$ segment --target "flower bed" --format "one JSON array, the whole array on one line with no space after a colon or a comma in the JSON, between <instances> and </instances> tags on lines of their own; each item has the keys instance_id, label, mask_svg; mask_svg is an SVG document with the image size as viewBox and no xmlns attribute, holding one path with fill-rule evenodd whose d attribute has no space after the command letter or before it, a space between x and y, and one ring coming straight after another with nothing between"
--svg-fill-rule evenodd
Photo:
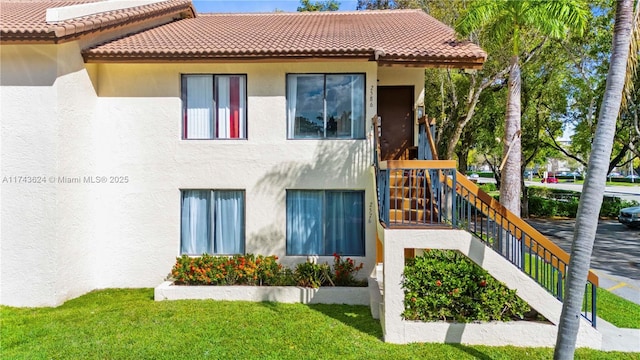
<instances>
[{"instance_id":1,"label":"flower bed","mask_svg":"<svg viewBox=\"0 0 640 360\"><path fill-rule=\"evenodd\" d=\"M168 280L154 290L154 300L206 299L236 301L268 301L288 303L370 305L369 292L366 281L358 280L355 276L364 265L356 265L351 258L343 259L339 254L334 254L334 263L332 267L327 264L319 264L308 262L299 264L292 270L277 263L277 256L255 256L251 254L231 256L212 256L206 254L200 257L184 256L177 258Z\"/></svg>"},{"instance_id":2,"label":"flower bed","mask_svg":"<svg viewBox=\"0 0 640 360\"><path fill-rule=\"evenodd\" d=\"M344 259L338 254L334 254L334 262L333 266L311 262L300 263L293 269L287 268L277 262L278 257L274 255L268 256L250 254L229 256L212 256L204 253L201 257L191 257L184 255L176 259L168 280L172 280L177 285L240 285L263 286L296 286L317 288L321 286L367 286L366 281L359 280L355 277L364 264L356 265L351 258Z\"/></svg>"}]
</instances>

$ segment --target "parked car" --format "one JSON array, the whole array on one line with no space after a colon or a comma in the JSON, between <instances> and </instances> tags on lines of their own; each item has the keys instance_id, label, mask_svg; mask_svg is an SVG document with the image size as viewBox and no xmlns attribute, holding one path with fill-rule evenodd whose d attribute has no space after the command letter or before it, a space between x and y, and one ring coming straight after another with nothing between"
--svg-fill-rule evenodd
<instances>
[{"instance_id":1,"label":"parked car","mask_svg":"<svg viewBox=\"0 0 640 360\"><path fill-rule=\"evenodd\" d=\"M473 173L470 175L466 177L473 182L475 182L477 183L480 177L479 174L475 173Z\"/></svg>"},{"instance_id":2,"label":"parked car","mask_svg":"<svg viewBox=\"0 0 640 360\"><path fill-rule=\"evenodd\" d=\"M631 174L624 177L627 179L639 180L640 178L640 176L639 175Z\"/></svg>"},{"instance_id":3,"label":"parked car","mask_svg":"<svg viewBox=\"0 0 640 360\"><path fill-rule=\"evenodd\" d=\"M619 222L629 227L635 227L640 228L640 206L632 207L621 209L618 217Z\"/></svg>"},{"instance_id":4,"label":"parked car","mask_svg":"<svg viewBox=\"0 0 640 360\"><path fill-rule=\"evenodd\" d=\"M541 181L541 183L558 183L558 179L555 177L546 177L548 178L543 178Z\"/></svg>"}]
</instances>

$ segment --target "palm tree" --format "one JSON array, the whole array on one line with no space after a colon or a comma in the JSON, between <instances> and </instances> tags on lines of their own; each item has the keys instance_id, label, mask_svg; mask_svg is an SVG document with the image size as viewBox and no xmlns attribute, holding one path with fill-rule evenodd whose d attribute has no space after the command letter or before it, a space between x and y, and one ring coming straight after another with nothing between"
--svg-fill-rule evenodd
<instances>
[{"instance_id":1,"label":"palm tree","mask_svg":"<svg viewBox=\"0 0 640 360\"><path fill-rule=\"evenodd\" d=\"M569 30L581 33L585 27L588 10L584 1L576 0L539 1L533 0L512 1L506 0L479 0L472 3L468 11L457 24L456 29L459 33L465 36L478 29L482 29L489 36L496 41L509 44L511 51L505 124L505 132L503 154L503 162L501 170L500 202L516 215L520 215L520 185L522 180L521 167L521 143L520 139L521 115L521 82L519 54L525 32L534 31L553 38L559 38L566 35Z\"/></svg>"},{"instance_id":2,"label":"palm tree","mask_svg":"<svg viewBox=\"0 0 640 360\"><path fill-rule=\"evenodd\" d=\"M612 50L605 91L599 113L597 126L588 167L588 172L584 184L575 224L571 255L565 286L565 299L559 324L554 359L573 359L579 326L582 301L597 227L599 212L602 203L609 162L611 154L616 123L621 104L631 40L633 17L633 0L617 0Z\"/></svg>"}]
</instances>

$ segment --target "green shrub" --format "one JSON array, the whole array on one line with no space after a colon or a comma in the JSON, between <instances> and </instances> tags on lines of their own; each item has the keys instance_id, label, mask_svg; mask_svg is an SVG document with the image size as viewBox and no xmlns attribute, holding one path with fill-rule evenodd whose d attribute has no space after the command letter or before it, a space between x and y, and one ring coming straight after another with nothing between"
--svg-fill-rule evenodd
<instances>
[{"instance_id":1,"label":"green shrub","mask_svg":"<svg viewBox=\"0 0 640 360\"><path fill-rule=\"evenodd\" d=\"M617 177L613 177L609 178L608 176L607 181L613 182L624 183L632 183L632 179L624 177L621 178ZM634 179L633 183L640 183L640 180L636 179Z\"/></svg>"},{"instance_id":2,"label":"green shrub","mask_svg":"<svg viewBox=\"0 0 640 360\"><path fill-rule=\"evenodd\" d=\"M294 278L298 286L317 288L332 281L330 272L330 268L328 264L319 264L307 261L307 262L297 264L297 265L294 271Z\"/></svg>"},{"instance_id":3,"label":"green shrub","mask_svg":"<svg viewBox=\"0 0 640 360\"><path fill-rule=\"evenodd\" d=\"M530 215L545 217L561 216L564 217L576 217L579 201L580 200L571 198L563 201L559 200L549 199L537 196L532 196L530 195L528 199L529 211Z\"/></svg>"},{"instance_id":4,"label":"green shrub","mask_svg":"<svg viewBox=\"0 0 640 360\"><path fill-rule=\"evenodd\" d=\"M333 253L334 263L331 268L328 263L320 264L309 262L301 263L297 265L294 271L295 282L299 286L316 288L322 286L367 286L367 280L358 280L356 277L357 273L364 267L363 263L356 265L353 259L347 257L344 260L338 253Z\"/></svg>"},{"instance_id":5,"label":"green shrub","mask_svg":"<svg viewBox=\"0 0 640 360\"><path fill-rule=\"evenodd\" d=\"M463 255L455 251L425 250L425 255L408 260L404 270L403 288L405 295L404 301L405 309L402 315L404 319L411 320L434 321L440 320L462 322L499 320L508 321L517 318L523 318L524 314L530 310L529 306L517 296L515 290L510 290L503 284L494 279L484 270Z\"/></svg>"},{"instance_id":6,"label":"green shrub","mask_svg":"<svg viewBox=\"0 0 640 360\"><path fill-rule=\"evenodd\" d=\"M537 189L531 192L534 188L531 188L528 200L528 206L529 214L534 216L547 217L559 216L576 218L579 204L579 197L568 197L564 200L558 200L552 199L532 194L551 194L551 192L538 191ZM600 217L616 217L619 213L620 209L639 205L634 201L625 201L618 198L605 197L600 212Z\"/></svg>"},{"instance_id":7,"label":"green shrub","mask_svg":"<svg viewBox=\"0 0 640 360\"><path fill-rule=\"evenodd\" d=\"M600 214L601 217L617 217L621 209L640 205L637 201L630 201L622 200L616 197L605 197L601 207Z\"/></svg>"},{"instance_id":8,"label":"green shrub","mask_svg":"<svg viewBox=\"0 0 640 360\"><path fill-rule=\"evenodd\" d=\"M487 193L492 192L497 190L497 188L496 184L492 183L484 183L478 185L480 189Z\"/></svg>"}]
</instances>

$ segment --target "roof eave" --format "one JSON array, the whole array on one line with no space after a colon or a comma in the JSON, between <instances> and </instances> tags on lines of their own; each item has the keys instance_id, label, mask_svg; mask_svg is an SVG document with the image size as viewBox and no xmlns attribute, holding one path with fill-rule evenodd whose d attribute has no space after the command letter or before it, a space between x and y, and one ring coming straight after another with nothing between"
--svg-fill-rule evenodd
<instances>
[{"instance_id":1,"label":"roof eave","mask_svg":"<svg viewBox=\"0 0 640 360\"><path fill-rule=\"evenodd\" d=\"M372 55L370 51L355 51L339 53L335 52L326 53L318 52L299 52L283 53L271 52L249 53L180 53L163 52L127 53L93 53L89 50L83 52L83 57L86 63L123 63L132 62L143 63L166 62L267 62L290 61L322 61L351 60L368 61L372 59Z\"/></svg>"},{"instance_id":2,"label":"roof eave","mask_svg":"<svg viewBox=\"0 0 640 360\"><path fill-rule=\"evenodd\" d=\"M381 66L395 66L412 67L435 68L448 68L471 69L481 69L487 57L407 57L396 57L394 58L382 58L378 59L378 64Z\"/></svg>"},{"instance_id":3,"label":"roof eave","mask_svg":"<svg viewBox=\"0 0 640 360\"><path fill-rule=\"evenodd\" d=\"M18 32L2 31L0 38L0 44L53 44L66 42L75 40L87 35L120 27L139 24L149 21L164 17L183 18L196 17L196 12L191 2L188 5L177 5L168 9L157 10L146 13L142 11L125 19L121 16L114 15L110 15L104 20L90 19L80 20L76 23L64 23L52 25L45 30L30 32Z\"/></svg>"},{"instance_id":4,"label":"roof eave","mask_svg":"<svg viewBox=\"0 0 640 360\"><path fill-rule=\"evenodd\" d=\"M379 57L376 61L374 52L370 51L332 52L327 53L319 52L273 53L242 54L234 53L225 54L215 53L148 53L93 53L89 50L82 53L85 63L155 63L178 62L186 63L219 62L263 62L312 61L375 61L381 66L397 66L434 68L432 67L477 69L481 68L485 60L485 57L466 58L460 57L456 58L452 57L447 58L441 57Z\"/></svg>"}]
</instances>

